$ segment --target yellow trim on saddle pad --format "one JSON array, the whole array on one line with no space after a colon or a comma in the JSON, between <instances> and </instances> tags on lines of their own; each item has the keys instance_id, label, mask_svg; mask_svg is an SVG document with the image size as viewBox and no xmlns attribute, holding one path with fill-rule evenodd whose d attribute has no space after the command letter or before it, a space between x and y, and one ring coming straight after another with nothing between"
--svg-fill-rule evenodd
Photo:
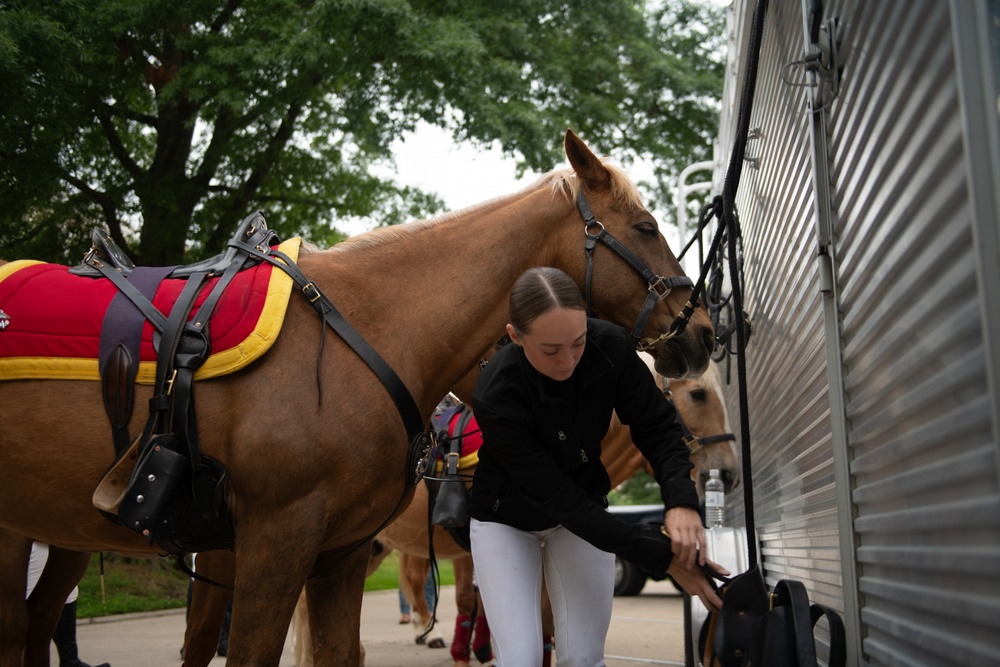
<instances>
[{"instance_id":1,"label":"yellow trim on saddle pad","mask_svg":"<svg viewBox=\"0 0 1000 667\"><path fill-rule=\"evenodd\" d=\"M0 266L0 281L19 270L35 264L41 264L45 262L38 260L16 260Z\"/></svg>"},{"instance_id":2,"label":"yellow trim on saddle pad","mask_svg":"<svg viewBox=\"0 0 1000 667\"><path fill-rule=\"evenodd\" d=\"M458 469L461 470L478 464L478 452L473 452L459 458L458 465ZM444 467L444 462L440 460L436 464L436 471L441 472Z\"/></svg>"},{"instance_id":3,"label":"yellow trim on saddle pad","mask_svg":"<svg viewBox=\"0 0 1000 667\"><path fill-rule=\"evenodd\" d=\"M254 329L241 343L231 348L213 353L195 374L196 381L216 377L235 372L247 366L262 355L273 345L281 329L294 282L289 275L277 267L273 267L269 279L265 303ZM35 379L100 380L98 359L46 357L12 357L0 359L0 379ZM156 361L140 361L136 383L151 385L155 383ZM277 248L293 260L297 260L302 240L297 237L281 243ZM0 280L20 269L33 264L43 263L33 260L18 260L0 267Z\"/></svg>"}]
</instances>

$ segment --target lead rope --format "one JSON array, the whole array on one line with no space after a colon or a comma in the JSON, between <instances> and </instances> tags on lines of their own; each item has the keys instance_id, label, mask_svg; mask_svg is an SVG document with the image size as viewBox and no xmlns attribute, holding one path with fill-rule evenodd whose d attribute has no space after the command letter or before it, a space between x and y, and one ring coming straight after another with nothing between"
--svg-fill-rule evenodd
<instances>
[{"instance_id":1,"label":"lead rope","mask_svg":"<svg viewBox=\"0 0 1000 667\"><path fill-rule=\"evenodd\" d=\"M769 0L759 0L754 15L739 116L737 136L723 188L722 203L723 220L728 233L728 259L734 311L736 315L737 369L742 447L742 470L744 482L744 507L747 536L748 561L750 569L758 564L758 556L756 546L751 457L751 448L746 368L746 354L747 332L742 319L743 305L742 249L740 225L735 208L735 198L741 175L749 129L758 69L765 15Z\"/></svg>"}]
</instances>

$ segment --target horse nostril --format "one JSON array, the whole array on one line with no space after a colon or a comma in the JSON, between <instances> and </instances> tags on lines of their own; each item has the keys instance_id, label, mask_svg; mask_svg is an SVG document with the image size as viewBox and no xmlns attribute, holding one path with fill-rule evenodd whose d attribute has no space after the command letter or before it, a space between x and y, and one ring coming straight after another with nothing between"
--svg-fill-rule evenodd
<instances>
[{"instance_id":1,"label":"horse nostril","mask_svg":"<svg viewBox=\"0 0 1000 667\"><path fill-rule=\"evenodd\" d=\"M703 344L709 355L713 353L715 346L715 337L713 331L708 327L703 327L701 330L701 338Z\"/></svg>"},{"instance_id":2,"label":"horse nostril","mask_svg":"<svg viewBox=\"0 0 1000 667\"><path fill-rule=\"evenodd\" d=\"M725 469L721 471L721 477L724 484L725 491L730 491L735 485L736 480L736 476L731 470Z\"/></svg>"}]
</instances>

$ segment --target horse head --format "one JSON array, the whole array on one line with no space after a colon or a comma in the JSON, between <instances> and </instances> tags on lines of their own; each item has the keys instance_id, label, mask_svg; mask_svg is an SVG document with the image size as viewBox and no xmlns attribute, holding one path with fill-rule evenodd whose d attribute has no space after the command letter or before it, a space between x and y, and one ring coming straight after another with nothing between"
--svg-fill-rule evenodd
<instances>
[{"instance_id":1,"label":"horse head","mask_svg":"<svg viewBox=\"0 0 1000 667\"><path fill-rule=\"evenodd\" d=\"M655 357L656 371L665 376L675 378L700 375L708 366L710 354L714 346L714 335L707 309L702 305L695 309L689 305L692 285L659 229L658 222L645 206L636 187L622 170L601 160L571 131L566 131L565 148L574 176L561 182L564 194L575 201L583 219L579 236L575 242L585 246L585 252L575 254L574 267L563 267L580 281L595 315L623 324L631 330L640 350L647 350ZM622 294L635 294L634 298L623 299Z\"/></svg>"},{"instance_id":2,"label":"horse head","mask_svg":"<svg viewBox=\"0 0 1000 667\"><path fill-rule=\"evenodd\" d=\"M717 365L712 363L701 377L695 378L668 380L659 379L666 394L675 406L684 437L691 450L690 458L695 467L691 473L701 497L704 493L704 487L712 469L718 469L727 493L740 484L740 466L735 437L731 432L726 407L723 401L721 378Z\"/></svg>"}]
</instances>

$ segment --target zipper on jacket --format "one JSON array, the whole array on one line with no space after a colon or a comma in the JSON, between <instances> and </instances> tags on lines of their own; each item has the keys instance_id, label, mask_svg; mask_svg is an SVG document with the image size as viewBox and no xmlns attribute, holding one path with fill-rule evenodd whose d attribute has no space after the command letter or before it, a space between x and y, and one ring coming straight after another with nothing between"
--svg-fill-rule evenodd
<instances>
[{"instance_id":1,"label":"zipper on jacket","mask_svg":"<svg viewBox=\"0 0 1000 667\"><path fill-rule=\"evenodd\" d=\"M500 499L497 499L492 507L492 511L497 512L500 504Z\"/></svg>"},{"instance_id":2,"label":"zipper on jacket","mask_svg":"<svg viewBox=\"0 0 1000 667\"><path fill-rule=\"evenodd\" d=\"M584 450L581 447L580 451L580 455L582 462L586 462L589 460Z\"/></svg>"}]
</instances>

